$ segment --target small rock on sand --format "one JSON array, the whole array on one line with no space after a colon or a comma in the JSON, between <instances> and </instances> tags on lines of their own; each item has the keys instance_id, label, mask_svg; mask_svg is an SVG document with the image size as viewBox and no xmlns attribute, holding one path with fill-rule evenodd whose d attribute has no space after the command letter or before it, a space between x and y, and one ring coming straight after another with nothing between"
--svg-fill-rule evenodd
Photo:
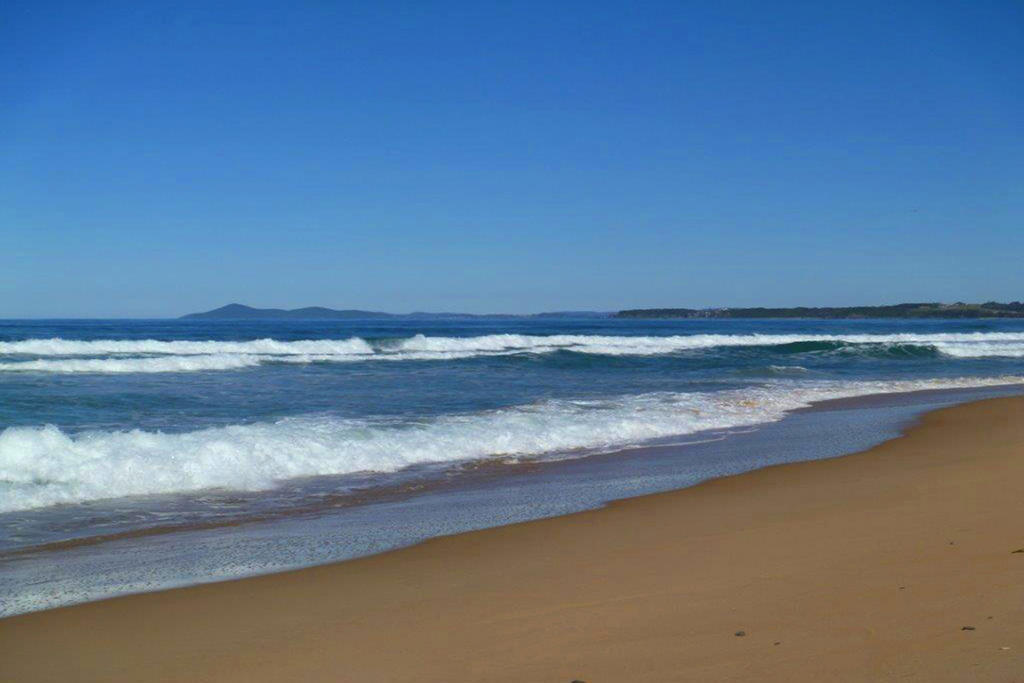
<instances>
[{"instance_id":1,"label":"small rock on sand","mask_svg":"<svg viewBox=\"0 0 1024 683\"><path fill-rule=\"evenodd\" d=\"M746 635L745 631L741 630L736 632L735 631L735 636L740 637L742 637Z\"/></svg>"},{"instance_id":2,"label":"small rock on sand","mask_svg":"<svg viewBox=\"0 0 1024 683\"><path fill-rule=\"evenodd\" d=\"M963 626L961 630L966 631L971 631L976 630L974 626Z\"/></svg>"}]
</instances>

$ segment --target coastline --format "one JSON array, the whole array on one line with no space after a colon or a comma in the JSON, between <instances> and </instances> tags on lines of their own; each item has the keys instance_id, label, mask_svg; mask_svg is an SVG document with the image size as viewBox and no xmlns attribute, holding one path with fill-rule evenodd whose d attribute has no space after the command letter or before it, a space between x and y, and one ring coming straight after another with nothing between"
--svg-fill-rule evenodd
<instances>
[{"instance_id":1,"label":"coastline","mask_svg":"<svg viewBox=\"0 0 1024 683\"><path fill-rule=\"evenodd\" d=\"M784 463L839 457L868 449L897 436L928 411L965 402L1020 394L1020 385L913 391L824 400L790 412L784 419L745 429L687 435L686 439L579 457L474 467L434 483L413 476L407 492L363 489L357 505L333 505L327 509L268 517L250 516L229 527L196 525L167 529L167 533L132 532L0 550L0 618L114 597L264 575L351 560L421 543L429 539L600 508L612 501L688 488L701 482ZM11 539L26 539L43 525L62 523L59 509L38 517L11 520Z\"/></svg>"},{"instance_id":2,"label":"coastline","mask_svg":"<svg viewBox=\"0 0 1024 683\"><path fill-rule=\"evenodd\" d=\"M582 460L596 461L622 458L632 453L692 446L713 441L721 441L777 424L768 422L727 430L712 430L690 433L662 440L668 443L654 442L568 458L548 460L537 458L520 461L502 459L498 462L472 461L464 464L457 477L450 476L434 479L415 478L410 481L366 487L350 493L337 494L304 506L206 522L194 522L176 525L158 525L92 536L76 536L61 540L0 550L0 561L41 552L57 551L171 534L234 528L273 522L280 519L297 518L359 505L405 501L425 492L456 490L491 479L529 472L542 472L554 466L577 464ZM911 391L827 399L790 411L782 420L790 419L795 415L840 409L911 403L917 398L955 396L972 392L991 392L1010 391L1010 395L1023 390L1019 385L1007 384L963 389L922 389ZM593 509L623 498L614 498L584 509ZM702 480L667 490L678 490L699 484ZM840 457L861 449L850 451L823 457ZM733 476L750 470L714 476ZM979 398L967 398L958 402L971 402ZM912 424L917 418L912 416L907 424ZM802 458L783 462L803 462Z\"/></svg>"},{"instance_id":3,"label":"coastline","mask_svg":"<svg viewBox=\"0 0 1024 683\"><path fill-rule=\"evenodd\" d=\"M439 538L379 555L295 571L93 602L0 620L0 642L11 655L0 661L0 678L15 680L356 680L360 681L687 680L1012 680L1024 667L1024 553L1012 553L1024 545L1018 521L1024 512L1024 397L991 399L930 412L901 437L851 456L774 466L705 482L690 488L618 501L595 510Z\"/></svg>"}]
</instances>

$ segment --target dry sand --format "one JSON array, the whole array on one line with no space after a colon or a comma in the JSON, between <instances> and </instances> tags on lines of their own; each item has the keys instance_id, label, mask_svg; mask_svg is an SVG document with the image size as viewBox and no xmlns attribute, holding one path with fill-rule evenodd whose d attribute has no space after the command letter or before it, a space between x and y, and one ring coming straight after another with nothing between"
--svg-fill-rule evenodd
<instances>
[{"instance_id":1,"label":"dry sand","mask_svg":"<svg viewBox=\"0 0 1024 683\"><path fill-rule=\"evenodd\" d=\"M1024 553L1012 552L1024 547L1024 397L984 401L931 413L905 436L861 454L826 461L780 466L707 483L690 489L618 502L602 510L443 538L378 556L295 572L115 599L0 620L0 681L173 681L492 682L773 681L1024 681Z\"/></svg>"}]
</instances>

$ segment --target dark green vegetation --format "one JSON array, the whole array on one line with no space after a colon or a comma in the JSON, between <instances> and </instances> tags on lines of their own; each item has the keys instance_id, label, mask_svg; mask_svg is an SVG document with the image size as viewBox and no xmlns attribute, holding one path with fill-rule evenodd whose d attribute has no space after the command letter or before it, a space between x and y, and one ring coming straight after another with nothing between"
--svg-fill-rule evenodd
<instances>
[{"instance_id":1,"label":"dark green vegetation","mask_svg":"<svg viewBox=\"0 0 1024 683\"><path fill-rule=\"evenodd\" d=\"M884 318L1024 318L1024 303L1018 301L1010 303L987 302L981 304L907 303L884 306L834 307L751 308L687 309L683 308L637 309L620 311L613 317L624 318L812 318L835 319Z\"/></svg>"}]
</instances>

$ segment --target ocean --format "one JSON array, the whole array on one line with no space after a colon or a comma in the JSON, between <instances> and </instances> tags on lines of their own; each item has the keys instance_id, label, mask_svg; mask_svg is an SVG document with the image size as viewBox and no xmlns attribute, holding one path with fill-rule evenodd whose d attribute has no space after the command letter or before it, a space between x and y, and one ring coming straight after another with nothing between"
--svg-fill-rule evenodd
<instances>
[{"instance_id":1,"label":"ocean","mask_svg":"<svg viewBox=\"0 0 1024 683\"><path fill-rule=\"evenodd\" d=\"M625 496L664 490L776 463L842 455L889 438L922 410L969 399L1024 391L1024 320L651 320L539 318L395 319L335 321L198 321L192 320L0 321L0 616L108 596L266 572L356 557L444 534L586 509Z\"/></svg>"}]
</instances>

